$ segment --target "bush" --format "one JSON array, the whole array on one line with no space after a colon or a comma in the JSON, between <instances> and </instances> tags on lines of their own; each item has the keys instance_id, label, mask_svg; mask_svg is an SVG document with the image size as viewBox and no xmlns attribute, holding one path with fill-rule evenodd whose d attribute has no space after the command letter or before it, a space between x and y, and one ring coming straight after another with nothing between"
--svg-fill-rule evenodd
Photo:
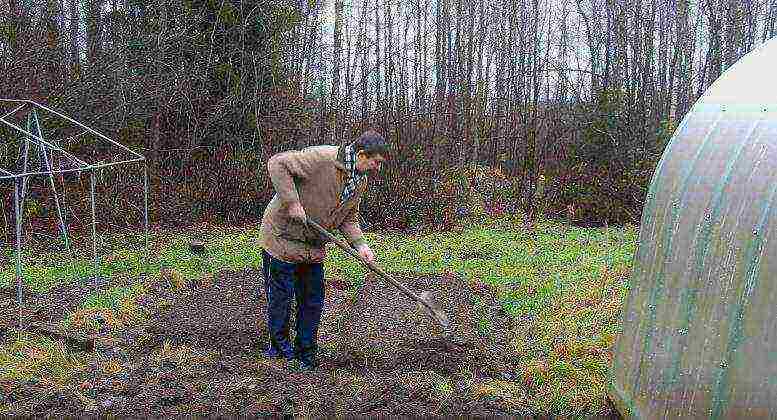
<instances>
[{"instance_id":1,"label":"bush","mask_svg":"<svg viewBox=\"0 0 777 420\"><path fill-rule=\"evenodd\" d=\"M652 139L635 138L634 114L630 113L628 101L622 91L606 90L599 93L586 112L588 119L582 129L581 142L572 146L572 152L566 163L566 169L561 169L554 175L549 188L555 200L550 205L549 211L552 215L569 217L578 224L589 225L638 223L644 198L654 169L674 129L672 121L664 121L653 130L648 130Z\"/></svg>"},{"instance_id":2,"label":"bush","mask_svg":"<svg viewBox=\"0 0 777 420\"><path fill-rule=\"evenodd\" d=\"M274 192L265 169L266 159L276 153L313 144L334 144L354 138L366 128L376 128L390 139L393 151L382 175L371 179L370 192L361 209L362 218L369 229L428 227L445 227L458 218L499 213L525 205L529 182L524 172L529 163L539 168L534 197L534 214L570 218L582 224L637 222L652 173L676 126L674 121L662 120L649 127L650 139L636 138L633 129L635 120L621 91L603 91L589 104L542 109L543 121L554 121L548 132L540 132L536 146L537 162L525 162L527 139L521 137L530 121L477 117L474 131L492 138L463 139L445 128L455 116L426 114L385 117L379 115L356 118L346 112L322 109L320 103L305 98L291 87L278 87L257 97L255 106L246 107L244 113L212 102L195 103L192 115L220 109L227 111L199 126L195 143L186 129L188 108L183 102L171 104L170 109L160 113L158 128L147 115L134 115L104 133L137 150L148 149L155 129L164 149L180 149L169 153L163 151L149 166L149 210L152 223L168 226L185 226L203 221L233 223L257 223ZM106 180L99 180L96 190L100 229L113 225L138 227L142 221L142 165L105 169ZM57 178L58 192L63 181L68 190L67 219L89 230L89 173L76 180L74 175ZM13 191L9 182L3 191L7 220L13 220ZM54 205L48 196L42 197L43 212ZM10 156L2 160L11 168L17 164ZM29 222L34 223L43 216L30 214ZM460 167L462 152L468 160ZM12 222L5 229L13 234ZM0 126L0 136L9 131ZM48 211L49 219L57 213Z\"/></svg>"}]
</instances>

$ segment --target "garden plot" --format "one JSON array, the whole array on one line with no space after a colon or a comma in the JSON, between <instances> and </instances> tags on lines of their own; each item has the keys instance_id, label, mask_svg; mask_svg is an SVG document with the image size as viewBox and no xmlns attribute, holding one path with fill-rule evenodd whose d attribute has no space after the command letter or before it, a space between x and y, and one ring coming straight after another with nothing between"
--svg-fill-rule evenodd
<instances>
[{"instance_id":1,"label":"garden plot","mask_svg":"<svg viewBox=\"0 0 777 420\"><path fill-rule=\"evenodd\" d=\"M84 413L130 415L218 414L371 415L393 414L408 415L515 415L530 414L527 391L520 384L518 361L511 358L510 317L504 314L496 296L487 288L451 275L414 277L408 273L393 273L414 290L430 290L451 316L453 333L447 338L417 305L388 284L371 277L359 288L345 287L331 280L326 290L327 305L319 333L321 347L320 368L312 373L297 373L281 361L263 358L262 351L267 345L263 280L259 271L245 270L218 274L214 280L175 284L163 280L142 285L145 292L137 296L134 311L145 314L145 321L124 328L122 320L94 312L69 317L69 325L91 326L97 343L93 352L78 352L62 349L83 366L72 376L60 381L5 381L0 405L6 414L73 415ZM73 294L56 289L31 299L40 306L32 318L56 320L63 307L74 309ZM11 295L3 295L4 323L12 326L17 309ZM7 329L5 340L12 340L14 329Z\"/></svg>"}]
</instances>

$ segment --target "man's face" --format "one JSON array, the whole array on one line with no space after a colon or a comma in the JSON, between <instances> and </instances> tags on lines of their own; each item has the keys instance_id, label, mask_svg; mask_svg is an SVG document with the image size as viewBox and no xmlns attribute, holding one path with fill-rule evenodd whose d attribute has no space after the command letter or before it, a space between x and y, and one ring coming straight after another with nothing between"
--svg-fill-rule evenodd
<instances>
[{"instance_id":1,"label":"man's face","mask_svg":"<svg viewBox=\"0 0 777 420\"><path fill-rule=\"evenodd\" d=\"M370 157L369 157L361 150L357 155L356 169L360 172L364 173L368 171L375 172L380 171L382 164L385 160L383 156L379 154L376 154Z\"/></svg>"}]
</instances>

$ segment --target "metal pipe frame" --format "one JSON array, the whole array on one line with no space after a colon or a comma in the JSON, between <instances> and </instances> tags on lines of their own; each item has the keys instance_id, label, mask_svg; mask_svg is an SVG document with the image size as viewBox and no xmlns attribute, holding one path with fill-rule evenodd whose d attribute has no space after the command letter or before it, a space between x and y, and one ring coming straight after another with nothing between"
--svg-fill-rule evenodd
<instances>
[{"instance_id":1,"label":"metal pipe frame","mask_svg":"<svg viewBox=\"0 0 777 420\"><path fill-rule=\"evenodd\" d=\"M134 163L147 160L144 158L142 159L135 159L117 162L113 162L76 168L53 171L29 172L30 173L13 174L0 177L0 180L5 179L16 178L28 176L41 175L48 175L75 172L81 172L109 167L129 163ZM4 172L11 173L6 170L0 169Z\"/></svg>"},{"instance_id":2,"label":"metal pipe frame","mask_svg":"<svg viewBox=\"0 0 777 420\"><path fill-rule=\"evenodd\" d=\"M19 328L21 328L22 308L22 276L21 253L21 224L22 226L21 213L19 199L19 195L20 183L17 177L14 181L15 200L14 204L15 206L16 240L16 259L17 289L18 307L19 311L18 316Z\"/></svg>"},{"instance_id":3,"label":"metal pipe frame","mask_svg":"<svg viewBox=\"0 0 777 420\"><path fill-rule=\"evenodd\" d=\"M144 201L145 263L148 264L149 249L148 182L148 167L146 158L140 154L65 115L32 101L7 99L0 98L0 102L23 103L13 111L0 117L1 122L26 135L25 144L24 168L23 173L16 174L0 167L0 173L5 174L0 180L9 179L14 179L14 206L16 230L16 267L19 326L21 328L23 296L23 286L21 244L22 212L20 199L23 200L26 181L28 176L49 175L56 201L56 191L53 181L53 175L74 172L90 171L90 188L94 269L94 281L96 286L99 267L99 259L97 254L96 231L96 223L95 176L96 170L129 163L144 162ZM6 120L8 116L22 109L29 103L63 118L108 142L130 153L136 158L113 162L88 163L55 145L45 141L35 109L32 110L39 135L35 135ZM47 171L27 172L26 168L28 158L30 141L40 147ZM80 166L74 168L53 171L48 158L47 149L60 151L68 158ZM57 199L57 208L66 244L69 248L67 235L59 204ZM29 117L28 125L32 124Z\"/></svg>"},{"instance_id":4,"label":"metal pipe frame","mask_svg":"<svg viewBox=\"0 0 777 420\"><path fill-rule=\"evenodd\" d=\"M68 235L58 197L53 174L49 175L50 186L54 194L54 198L58 216L60 223L60 229L64 239L66 249L70 252L70 247ZM39 150L42 155L48 171L52 170L47 151L44 147ZM33 112L32 115L35 121L37 133L43 138L43 134L37 112Z\"/></svg>"},{"instance_id":5,"label":"metal pipe frame","mask_svg":"<svg viewBox=\"0 0 777 420\"><path fill-rule=\"evenodd\" d=\"M145 241L145 258L144 262L147 268L148 263L149 247L149 230L148 207L148 168L147 164L144 164L144 219Z\"/></svg>"},{"instance_id":6,"label":"metal pipe frame","mask_svg":"<svg viewBox=\"0 0 777 420\"><path fill-rule=\"evenodd\" d=\"M73 160L86 167L89 165L84 161L55 145L49 143L37 136L30 133L14 124L7 121L3 118L0 118L0 122L2 122L20 132L38 141L43 144L43 146L49 147L50 149L62 152L64 154ZM39 143L38 146L42 146Z\"/></svg>"},{"instance_id":7,"label":"metal pipe frame","mask_svg":"<svg viewBox=\"0 0 777 420\"><path fill-rule=\"evenodd\" d=\"M28 165L29 159L29 153L30 143L29 139L25 139L24 144L23 172L27 172ZM26 189L28 177L23 177L22 180L23 180L22 184L21 197L20 197L22 205L23 206L26 194ZM28 118L28 129L30 123Z\"/></svg>"},{"instance_id":8,"label":"metal pipe frame","mask_svg":"<svg viewBox=\"0 0 777 420\"><path fill-rule=\"evenodd\" d=\"M102 139L126 151L140 159L145 159L145 157L123 145L84 125L69 117L47 107L30 100L17 100L0 98L0 102L22 102L34 105L49 112L67 120L76 125L96 135Z\"/></svg>"},{"instance_id":9,"label":"metal pipe frame","mask_svg":"<svg viewBox=\"0 0 777 420\"><path fill-rule=\"evenodd\" d=\"M93 247L94 269L94 280L95 288L97 285L97 281L99 269L99 263L97 251L96 226L97 222L96 220L95 199L95 194L94 190L95 182L95 172L93 169L90 174L90 190L91 204L92 226Z\"/></svg>"},{"instance_id":10,"label":"metal pipe frame","mask_svg":"<svg viewBox=\"0 0 777 420\"><path fill-rule=\"evenodd\" d=\"M22 105L18 107L12 111L6 114L1 117L0 118L5 118L17 112L22 109L26 106L26 104L22 104Z\"/></svg>"},{"instance_id":11,"label":"metal pipe frame","mask_svg":"<svg viewBox=\"0 0 777 420\"><path fill-rule=\"evenodd\" d=\"M25 172L18 174L13 174L8 171L3 169L2 171L10 175L0 177L0 180L15 177L22 177L36 175L49 175L73 172L78 172L104 168L127 163L133 163L147 160L144 156L137 153L99 133L75 121L70 118L50 109L31 101L0 99L0 102L4 101L15 102L25 102L33 104L64 118L108 141L112 144L117 145L137 157L133 159L124 160L115 162L91 164L84 161L61 148L48 142L44 139L25 130L1 118L0 121L36 140L50 149L62 152L65 156L77 162L81 166L69 169L53 171Z\"/></svg>"}]
</instances>

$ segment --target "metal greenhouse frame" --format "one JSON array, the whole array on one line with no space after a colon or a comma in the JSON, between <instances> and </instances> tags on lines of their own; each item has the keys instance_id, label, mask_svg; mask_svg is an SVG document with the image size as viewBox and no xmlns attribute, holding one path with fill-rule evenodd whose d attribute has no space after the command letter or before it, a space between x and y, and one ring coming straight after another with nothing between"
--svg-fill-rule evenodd
<instances>
[{"instance_id":1,"label":"metal greenhouse frame","mask_svg":"<svg viewBox=\"0 0 777 420\"><path fill-rule=\"evenodd\" d=\"M10 105L14 110L0 115L0 123L10 128L23 138L23 143L19 143L20 153L23 163L21 169L4 168L0 167L0 180L12 179L15 185L14 192L14 204L16 231L16 275L18 304L21 318L22 296L21 228L23 223L22 214L28 179L35 176L48 175L56 207L60 230L65 242L65 246L70 252L70 244L62 211L54 180L54 175L75 172L90 171L90 189L92 224L92 244L94 263L94 281L96 282L99 263L97 251L97 243L95 197L95 170L129 163L144 162L144 204L145 262L148 257L149 226L148 219L148 170L145 157L138 153L79 122L50 108L30 100L4 99L0 98L0 105ZM89 133L131 154L133 159L110 162L89 163L63 149L52 140L46 139L38 117L38 110L52 114L65 120L84 131L74 137ZM30 146L38 147L40 166L46 165L42 170L29 169ZM49 158L53 152L61 153L69 162L66 169L52 168L52 162ZM21 112L27 112L27 128L20 127L7 119ZM8 145L10 139L2 139L2 145Z\"/></svg>"}]
</instances>

